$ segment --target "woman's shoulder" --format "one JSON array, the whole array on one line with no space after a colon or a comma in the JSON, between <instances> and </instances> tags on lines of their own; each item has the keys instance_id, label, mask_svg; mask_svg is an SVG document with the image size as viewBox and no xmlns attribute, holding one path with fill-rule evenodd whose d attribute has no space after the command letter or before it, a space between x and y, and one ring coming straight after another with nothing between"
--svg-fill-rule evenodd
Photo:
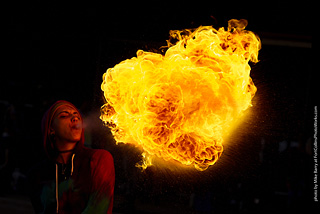
<instances>
[{"instance_id":1,"label":"woman's shoulder","mask_svg":"<svg viewBox=\"0 0 320 214\"><path fill-rule=\"evenodd\" d=\"M113 158L110 152L104 149L95 149L84 147L83 152L84 153L89 156L92 160L106 160L104 161L108 160L113 162Z\"/></svg>"},{"instance_id":2,"label":"woman's shoulder","mask_svg":"<svg viewBox=\"0 0 320 214\"><path fill-rule=\"evenodd\" d=\"M106 150L102 149L91 149L92 153L92 155L90 161L91 169L95 172L94 174L98 173L100 175L98 176L109 175L114 175L114 161L112 156L110 152Z\"/></svg>"},{"instance_id":3,"label":"woman's shoulder","mask_svg":"<svg viewBox=\"0 0 320 214\"><path fill-rule=\"evenodd\" d=\"M110 152L106 150L102 149L92 149L94 150L93 152L93 156L97 158L110 159L110 160L112 159L113 161L113 158Z\"/></svg>"}]
</instances>

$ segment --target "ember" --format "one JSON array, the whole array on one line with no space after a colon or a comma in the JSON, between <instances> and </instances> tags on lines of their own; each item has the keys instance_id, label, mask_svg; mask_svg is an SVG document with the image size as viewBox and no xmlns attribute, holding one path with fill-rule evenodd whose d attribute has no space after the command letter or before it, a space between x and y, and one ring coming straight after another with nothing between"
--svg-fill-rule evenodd
<instances>
[{"instance_id":1,"label":"ember","mask_svg":"<svg viewBox=\"0 0 320 214\"><path fill-rule=\"evenodd\" d=\"M258 53L261 44L259 39L253 32L244 30L247 24L247 20L237 20L233 19L228 22L228 29L221 28L217 30L210 26L202 26L194 30L170 31L171 38L168 42L168 49L164 55L138 50L136 57L122 61L113 68L109 68L103 76L102 88L106 101L101 110L101 119L111 130L117 143L129 143L143 149L143 168L153 164L152 158L156 156L167 161L174 160L186 165L190 165L201 171L205 170L216 162L223 152L224 137L228 134L247 108L251 106L251 101L255 94L256 88L251 79L249 61L258 62ZM178 40L175 44L171 44L172 40Z\"/></svg>"}]
</instances>

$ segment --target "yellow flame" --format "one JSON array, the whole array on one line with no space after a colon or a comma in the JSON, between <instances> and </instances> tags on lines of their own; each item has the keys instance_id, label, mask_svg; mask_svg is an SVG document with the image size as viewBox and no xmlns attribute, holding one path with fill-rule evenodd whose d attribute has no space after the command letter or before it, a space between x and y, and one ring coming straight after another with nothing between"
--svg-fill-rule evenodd
<instances>
[{"instance_id":1,"label":"yellow flame","mask_svg":"<svg viewBox=\"0 0 320 214\"><path fill-rule=\"evenodd\" d=\"M226 131L232 126L246 109L251 105L251 101L256 92L256 88L251 79L249 61L258 62L258 53L261 43L259 38L252 32L244 30L247 24L247 20L237 20L233 19L228 22L228 29L221 28L217 30L210 26L201 26L194 30L170 31L171 38L168 42L168 49L164 56L160 54L138 50L136 57L122 61L113 68L109 68L103 76L102 90L107 103L101 107L101 119L110 128L117 142L133 144L143 149L143 169L152 164L152 157L156 156L168 160L174 160L186 165L192 165L200 171L205 170L217 161L223 150L223 142ZM178 40L175 44L171 44L172 40Z\"/></svg>"}]
</instances>

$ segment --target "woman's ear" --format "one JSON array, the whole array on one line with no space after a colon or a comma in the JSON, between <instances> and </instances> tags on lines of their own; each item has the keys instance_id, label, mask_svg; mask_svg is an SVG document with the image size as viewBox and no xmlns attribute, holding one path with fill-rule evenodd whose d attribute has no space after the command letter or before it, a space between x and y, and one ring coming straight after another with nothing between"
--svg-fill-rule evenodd
<instances>
[{"instance_id":1,"label":"woman's ear","mask_svg":"<svg viewBox=\"0 0 320 214\"><path fill-rule=\"evenodd\" d=\"M55 135L55 130L52 128L50 128L49 134L51 135Z\"/></svg>"}]
</instances>

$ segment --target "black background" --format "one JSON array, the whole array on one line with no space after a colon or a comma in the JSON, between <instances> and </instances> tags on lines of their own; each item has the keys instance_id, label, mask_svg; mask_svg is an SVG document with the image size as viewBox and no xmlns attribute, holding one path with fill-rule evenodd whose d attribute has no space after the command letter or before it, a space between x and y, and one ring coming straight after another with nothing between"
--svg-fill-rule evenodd
<instances>
[{"instance_id":1,"label":"black background","mask_svg":"<svg viewBox=\"0 0 320 214\"><path fill-rule=\"evenodd\" d=\"M55 100L66 99L76 104L90 121L92 138L92 147L107 149L114 155L117 175L115 193L115 211L122 212L135 210L139 213L178 213L178 209L188 213L200 211L199 207L206 207L195 202L193 207L189 207L189 196L195 193L195 201L199 198L203 201L209 200L213 210L223 213L243 212L244 213L297 211L313 203L313 175L312 150L315 97L315 74L312 69L311 46L311 33L313 26L313 7L306 2L258 2L251 4L247 2L230 3L206 2L148 2L144 4L133 2L55 2L39 1L31 3L26 2L12 2L3 8L5 15L3 49L5 57L0 82L1 120L1 133L5 126L13 127L14 142L10 147L12 169L19 166L23 173L43 156L41 144L40 121L44 112ZM100 88L103 73L109 68L128 58L134 57L138 49L157 51L160 47L166 44L170 30L176 29L195 28L201 25L212 25L216 27L227 27L227 20L234 19L248 19L247 29L253 31L259 35L262 41L262 48L259 55L260 62L252 65L251 76L258 89L249 118L230 139L220 160L206 171L201 173L193 170L183 171L152 167L141 173L134 165L139 161L139 152L127 145L116 146L107 129L103 127L99 118L99 109L103 102L103 97ZM283 153L278 152L279 142L284 140L288 141L289 147ZM14 118L8 123L7 108L14 106ZM22 186L16 194L28 194ZM265 141L265 147L261 145L262 137ZM255 198L259 198L259 203L254 203Z\"/></svg>"}]
</instances>

